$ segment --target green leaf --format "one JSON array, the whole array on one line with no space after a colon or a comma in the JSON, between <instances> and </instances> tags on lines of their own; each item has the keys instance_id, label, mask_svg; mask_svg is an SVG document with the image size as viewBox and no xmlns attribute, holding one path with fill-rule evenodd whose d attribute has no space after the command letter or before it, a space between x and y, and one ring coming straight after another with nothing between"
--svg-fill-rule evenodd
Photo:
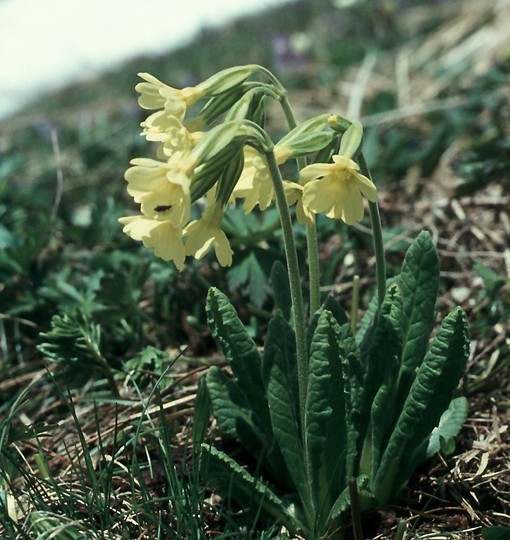
<instances>
[{"instance_id":1,"label":"green leaf","mask_svg":"<svg viewBox=\"0 0 510 540\"><path fill-rule=\"evenodd\" d=\"M303 528L290 505L286 505L269 487L252 476L235 461L219 450L209 445L203 444L202 448L200 470L207 483L228 498L232 498L244 506L252 509L256 512L261 510L271 517L278 523L284 526L293 534L298 534Z\"/></svg>"},{"instance_id":2,"label":"green leaf","mask_svg":"<svg viewBox=\"0 0 510 540\"><path fill-rule=\"evenodd\" d=\"M324 519L345 483L345 458L347 449L346 400L351 398L346 390L346 376L343 370L339 337L340 329L331 312L324 310L321 314L311 343L307 394L305 409L305 433L307 464L316 513ZM321 529L324 523L315 525Z\"/></svg>"},{"instance_id":3,"label":"green leaf","mask_svg":"<svg viewBox=\"0 0 510 540\"><path fill-rule=\"evenodd\" d=\"M489 294L496 294L499 289L504 285L506 280L504 276L498 274L488 267L480 263L474 262L473 268L478 275L483 279L484 285L486 289Z\"/></svg>"},{"instance_id":4,"label":"green leaf","mask_svg":"<svg viewBox=\"0 0 510 540\"><path fill-rule=\"evenodd\" d=\"M333 296L329 295L323 304L312 317L307 328L307 338L308 346L309 348L321 314L325 310L331 312L336 320L339 326L346 324L349 320L345 311L337 300Z\"/></svg>"},{"instance_id":5,"label":"green leaf","mask_svg":"<svg viewBox=\"0 0 510 540\"><path fill-rule=\"evenodd\" d=\"M290 323L292 318L292 306L288 273L286 267L281 262L277 261L273 264L271 272L271 281L276 308L279 309L285 320Z\"/></svg>"},{"instance_id":6,"label":"green leaf","mask_svg":"<svg viewBox=\"0 0 510 540\"><path fill-rule=\"evenodd\" d=\"M340 359L341 359L344 377L347 381L344 390L345 394L346 416L347 436L346 451L345 478L341 479L341 484L346 484L350 478L357 473L358 459L358 441L360 437L361 415L363 395L363 383L365 375L364 369L360 361L360 353L354 336L353 336L350 323L347 322L339 327L338 342Z\"/></svg>"},{"instance_id":7,"label":"green leaf","mask_svg":"<svg viewBox=\"0 0 510 540\"><path fill-rule=\"evenodd\" d=\"M338 497L334 503L327 519L327 527L331 530L337 529L340 524L345 521L345 515L350 508L350 498L349 487L347 486ZM369 480L367 476L360 476L356 478L357 490L361 500L368 501L373 500L373 495L368 489Z\"/></svg>"},{"instance_id":8,"label":"green leaf","mask_svg":"<svg viewBox=\"0 0 510 540\"><path fill-rule=\"evenodd\" d=\"M417 237L406 253L401 272L396 280L402 295L403 311L401 321L401 328L403 339L402 365L398 387L397 396L405 397L415 377L416 368L420 365L423 359L428 345L430 334L434 325L435 311L439 277L439 260L431 238L428 232L422 231Z\"/></svg>"},{"instance_id":9,"label":"green leaf","mask_svg":"<svg viewBox=\"0 0 510 540\"><path fill-rule=\"evenodd\" d=\"M222 350L231 367L239 386L251 405L254 412L261 420L262 426L270 426L270 417L261 373L262 361L260 353L226 296L215 288L211 288L208 295L206 309L208 322L212 333Z\"/></svg>"},{"instance_id":10,"label":"green leaf","mask_svg":"<svg viewBox=\"0 0 510 540\"><path fill-rule=\"evenodd\" d=\"M241 287L244 294L248 295L251 302L259 307L263 305L271 290L268 281L266 274L261 263L266 253L262 251L253 250L233 267L227 273L228 282L230 291Z\"/></svg>"},{"instance_id":11,"label":"green leaf","mask_svg":"<svg viewBox=\"0 0 510 540\"><path fill-rule=\"evenodd\" d=\"M385 503L391 494L398 492L407 481L413 466L412 460L413 452L431 433L439 423L441 416L448 407L455 389L465 369L469 351L467 333L467 321L463 311L459 307L446 317L432 343L423 363L419 368L399 418L382 459L373 488L375 495L380 503Z\"/></svg>"},{"instance_id":12,"label":"green leaf","mask_svg":"<svg viewBox=\"0 0 510 540\"><path fill-rule=\"evenodd\" d=\"M371 331L375 323L375 319L379 309L378 295L374 294L360 322L358 330L356 334L356 341L360 347L361 350L366 349L370 343ZM396 278L389 278L386 283L387 287L387 291L396 281ZM363 353L361 357L364 357Z\"/></svg>"},{"instance_id":13,"label":"green leaf","mask_svg":"<svg viewBox=\"0 0 510 540\"><path fill-rule=\"evenodd\" d=\"M468 402L466 398L462 396L452 400L448 408L441 416L438 426L434 428L427 442L426 451L422 460L418 457L414 460L418 466L421 461L431 458L440 451L444 451L444 445L454 440L462 427L466 419L468 410Z\"/></svg>"},{"instance_id":14,"label":"green leaf","mask_svg":"<svg viewBox=\"0 0 510 540\"><path fill-rule=\"evenodd\" d=\"M400 330L399 324L402 313L402 299L397 285L392 285L388 289L373 326L369 332L370 339L364 344L366 348L365 355L367 359L367 369L363 387L363 396L361 404L360 432L363 439L363 446L360 465L360 472L374 478L389 437L401 410L396 409L396 396L395 392L400 365L400 357L402 349Z\"/></svg>"},{"instance_id":15,"label":"green leaf","mask_svg":"<svg viewBox=\"0 0 510 540\"><path fill-rule=\"evenodd\" d=\"M232 437L240 441L245 448L257 458L269 445L267 438L261 427L257 418L246 396L238 385L218 368L214 366L208 370L206 377L207 388L213 413L221 429Z\"/></svg>"},{"instance_id":16,"label":"green leaf","mask_svg":"<svg viewBox=\"0 0 510 540\"><path fill-rule=\"evenodd\" d=\"M286 464L287 469L302 500L305 508L311 508L311 502L307 476L305 468L304 453L300 434L298 393L296 371L296 358L294 333L291 327L281 316L277 315L270 322L266 339L263 362L264 379L267 386L267 395L273 432Z\"/></svg>"},{"instance_id":17,"label":"green leaf","mask_svg":"<svg viewBox=\"0 0 510 540\"><path fill-rule=\"evenodd\" d=\"M192 431L192 436L193 448L197 450L204 441L209 423L209 419L211 412L211 404L205 377L201 377L199 381L196 395Z\"/></svg>"},{"instance_id":18,"label":"green leaf","mask_svg":"<svg viewBox=\"0 0 510 540\"><path fill-rule=\"evenodd\" d=\"M51 322L51 331L41 334L42 341L38 348L45 358L51 362L59 365L58 375L74 388L81 387L92 377L105 374L108 378L112 377L110 367L101 352L101 329L99 325L93 323L88 317L77 311L61 315L54 315Z\"/></svg>"},{"instance_id":19,"label":"green leaf","mask_svg":"<svg viewBox=\"0 0 510 540\"><path fill-rule=\"evenodd\" d=\"M510 537L510 527L487 527L482 529L481 534L484 540L508 540Z\"/></svg>"}]
</instances>

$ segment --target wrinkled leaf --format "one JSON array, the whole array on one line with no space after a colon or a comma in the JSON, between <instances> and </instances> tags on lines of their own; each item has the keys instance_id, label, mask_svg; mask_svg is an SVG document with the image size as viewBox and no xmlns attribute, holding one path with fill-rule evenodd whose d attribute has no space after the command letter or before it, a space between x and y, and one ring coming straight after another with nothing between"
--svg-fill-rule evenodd
<instances>
[{"instance_id":1,"label":"wrinkled leaf","mask_svg":"<svg viewBox=\"0 0 510 540\"><path fill-rule=\"evenodd\" d=\"M261 371L261 356L259 351L226 296L215 288L211 288L208 295L206 307L208 322L212 333L222 350L231 367L241 389L248 399L255 413L261 420L262 425L270 425L269 413Z\"/></svg>"}]
</instances>

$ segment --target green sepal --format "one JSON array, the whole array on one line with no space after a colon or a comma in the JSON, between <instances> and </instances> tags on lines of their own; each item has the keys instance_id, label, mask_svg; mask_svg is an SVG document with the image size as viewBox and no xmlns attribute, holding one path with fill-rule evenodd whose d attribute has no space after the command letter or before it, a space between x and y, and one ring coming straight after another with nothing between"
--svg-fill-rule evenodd
<instances>
[{"instance_id":1,"label":"green sepal","mask_svg":"<svg viewBox=\"0 0 510 540\"><path fill-rule=\"evenodd\" d=\"M265 102L267 97L271 97L275 100L279 100L280 96L274 86L269 84L249 82L245 84L244 94L230 109L224 120L227 121L245 118L253 121L262 126L265 119Z\"/></svg>"},{"instance_id":2,"label":"green sepal","mask_svg":"<svg viewBox=\"0 0 510 540\"><path fill-rule=\"evenodd\" d=\"M352 125L351 121L343 117L336 115L330 115L328 118L328 123L331 128L338 133L343 134L347 131L348 128Z\"/></svg>"},{"instance_id":3,"label":"green sepal","mask_svg":"<svg viewBox=\"0 0 510 540\"><path fill-rule=\"evenodd\" d=\"M236 462L223 452L207 444L202 444L200 469L205 482L227 498L235 500L246 508L251 508L256 513L261 511L289 530L293 534L298 534L303 528L292 504L287 504L270 489L266 484L255 478Z\"/></svg>"},{"instance_id":4,"label":"green sepal","mask_svg":"<svg viewBox=\"0 0 510 540\"><path fill-rule=\"evenodd\" d=\"M245 163L244 162L244 154L242 148L239 148L237 154L233 155L231 159L223 169L219 178L216 184L215 200L224 208L228 205L234 188L243 171Z\"/></svg>"},{"instance_id":5,"label":"green sepal","mask_svg":"<svg viewBox=\"0 0 510 540\"><path fill-rule=\"evenodd\" d=\"M342 136L340 143L339 155L352 159L354 159L361 149L363 138L363 126L358 122L353 122L348 128Z\"/></svg>"},{"instance_id":6,"label":"green sepal","mask_svg":"<svg viewBox=\"0 0 510 540\"><path fill-rule=\"evenodd\" d=\"M237 104L239 100L243 97L245 82L244 84L237 86L217 97L212 97L207 101L198 114L198 115L185 121L184 124L189 130L194 131L196 126L197 130L209 125L220 116Z\"/></svg>"},{"instance_id":7,"label":"green sepal","mask_svg":"<svg viewBox=\"0 0 510 540\"><path fill-rule=\"evenodd\" d=\"M198 84L196 88L201 90L207 96L221 95L241 85L254 73L261 69L256 65L241 65L227 68L216 73L204 81Z\"/></svg>"},{"instance_id":8,"label":"green sepal","mask_svg":"<svg viewBox=\"0 0 510 540\"><path fill-rule=\"evenodd\" d=\"M328 119L329 115L323 114L311 118L299 124L293 129L278 141L277 145L286 146L292 146L297 140L301 139L303 135L317 133L323 131L325 127L328 127Z\"/></svg>"},{"instance_id":9,"label":"green sepal","mask_svg":"<svg viewBox=\"0 0 510 540\"><path fill-rule=\"evenodd\" d=\"M286 143L285 146L289 148L291 152L291 157L296 157L305 156L309 154L317 152L328 146L336 135L332 132L316 132L314 133L304 133L295 137L291 143Z\"/></svg>"}]
</instances>

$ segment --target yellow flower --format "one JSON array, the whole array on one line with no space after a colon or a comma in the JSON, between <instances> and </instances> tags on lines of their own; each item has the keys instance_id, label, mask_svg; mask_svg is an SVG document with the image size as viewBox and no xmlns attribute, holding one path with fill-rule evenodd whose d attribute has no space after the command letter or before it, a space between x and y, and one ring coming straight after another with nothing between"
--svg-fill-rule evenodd
<instances>
[{"instance_id":1,"label":"yellow flower","mask_svg":"<svg viewBox=\"0 0 510 540\"><path fill-rule=\"evenodd\" d=\"M147 82L138 83L135 88L140 94L139 105L145 109L163 109L174 115L180 120L184 118L187 108L191 106L201 99L204 94L203 90L196 87L188 87L181 89L176 89L165 84L160 81L155 77L147 73L139 73L138 75Z\"/></svg>"},{"instance_id":2,"label":"yellow flower","mask_svg":"<svg viewBox=\"0 0 510 540\"><path fill-rule=\"evenodd\" d=\"M203 137L204 133L200 132L190 132L177 117L167 111L158 111L148 117L141 125L143 129L142 134L149 141L159 142L163 143L161 155L167 157L177 153L185 154L190 152L197 142Z\"/></svg>"},{"instance_id":3,"label":"yellow flower","mask_svg":"<svg viewBox=\"0 0 510 540\"><path fill-rule=\"evenodd\" d=\"M262 211L267 209L271 203L274 197L274 190L272 181L266 158L251 146L245 146L244 151L244 168L232 193L235 198L246 198L243 207L246 213L250 213L257 204ZM291 153L287 147L276 145L274 149L275 157L278 164L282 164L290 157Z\"/></svg>"},{"instance_id":4,"label":"yellow flower","mask_svg":"<svg viewBox=\"0 0 510 540\"><path fill-rule=\"evenodd\" d=\"M147 158L137 158L131 161L134 166L129 168L124 175L128 183L128 193L134 198L135 202L140 203L142 213L149 217L158 217L168 219L176 228L185 225L189 218L191 201L190 196L190 180L187 174L185 160L181 163L163 162ZM184 167L183 171L178 166Z\"/></svg>"},{"instance_id":5,"label":"yellow flower","mask_svg":"<svg viewBox=\"0 0 510 540\"><path fill-rule=\"evenodd\" d=\"M200 259L204 256L211 246L214 247L216 258L221 266L231 266L233 253L228 240L223 230L221 230L220 225L223 215L223 208L215 202L208 205L202 218L188 224L184 229L183 233L187 238L185 247L186 251L186 255L193 255L196 259ZM212 198L209 195L208 199Z\"/></svg>"},{"instance_id":6,"label":"yellow flower","mask_svg":"<svg viewBox=\"0 0 510 540\"><path fill-rule=\"evenodd\" d=\"M376 187L368 178L359 173L359 167L352 159L338 155L334 155L332 164L313 164L306 167L300 172L300 183L304 184L302 202L304 207L314 213L324 212L329 218L341 219L348 224L352 224L362 219L364 211L362 194L371 202L375 202L377 197Z\"/></svg>"},{"instance_id":7,"label":"yellow flower","mask_svg":"<svg viewBox=\"0 0 510 540\"><path fill-rule=\"evenodd\" d=\"M313 225L315 220L315 216L313 212L311 212L309 208L303 206L303 201L302 199L304 186L296 182L284 181L283 182L286 196L289 206L296 205L296 217L299 223L303 225Z\"/></svg>"},{"instance_id":8,"label":"yellow flower","mask_svg":"<svg viewBox=\"0 0 510 540\"><path fill-rule=\"evenodd\" d=\"M122 231L135 240L142 241L145 246L154 249L155 255L166 261L172 260L179 271L183 270L185 258L185 250L182 239L182 228L174 226L172 222L168 220L153 219L145 216L131 216L118 219L124 226Z\"/></svg>"}]
</instances>

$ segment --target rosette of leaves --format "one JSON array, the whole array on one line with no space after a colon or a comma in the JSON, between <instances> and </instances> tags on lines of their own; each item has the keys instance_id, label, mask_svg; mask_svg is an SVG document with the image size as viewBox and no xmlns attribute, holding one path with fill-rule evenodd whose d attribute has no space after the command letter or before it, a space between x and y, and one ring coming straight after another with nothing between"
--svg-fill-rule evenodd
<instances>
[{"instance_id":1,"label":"rosette of leaves","mask_svg":"<svg viewBox=\"0 0 510 540\"><path fill-rule=\"evenodd\" d=\"M201 471L206 482L222 494L282 525L292 534L299 534L308 539L342 538L347 530L350 504L349 483L355 479L362 511L371 510L399 498L414 470L440 450L449 451L467 413L467 403L464 397L454 397L465 368L468 355L467 321L461 309L457 308L445 318L432 339L439 274L438 257L429 235L423 231L406 253L400 275L392 280L381 305L374 303L365 316L356 335L352 333L347 317L337 302L330 297L310 321L308 331L309 363L304 425L301 421L291 309L286 273L281 264L274 267L272 277L278 311L270 323L262 354L253 342L224 294L213 288L209 293L207 307L209 325L231 368L232 377L215 366L206 373L199 392L195 422L195 441L200 452ZM207 443L200 444L208 421L210 411L223 435L236 441L236 453L226 452Z\"/></svg>"}]
</instances>

